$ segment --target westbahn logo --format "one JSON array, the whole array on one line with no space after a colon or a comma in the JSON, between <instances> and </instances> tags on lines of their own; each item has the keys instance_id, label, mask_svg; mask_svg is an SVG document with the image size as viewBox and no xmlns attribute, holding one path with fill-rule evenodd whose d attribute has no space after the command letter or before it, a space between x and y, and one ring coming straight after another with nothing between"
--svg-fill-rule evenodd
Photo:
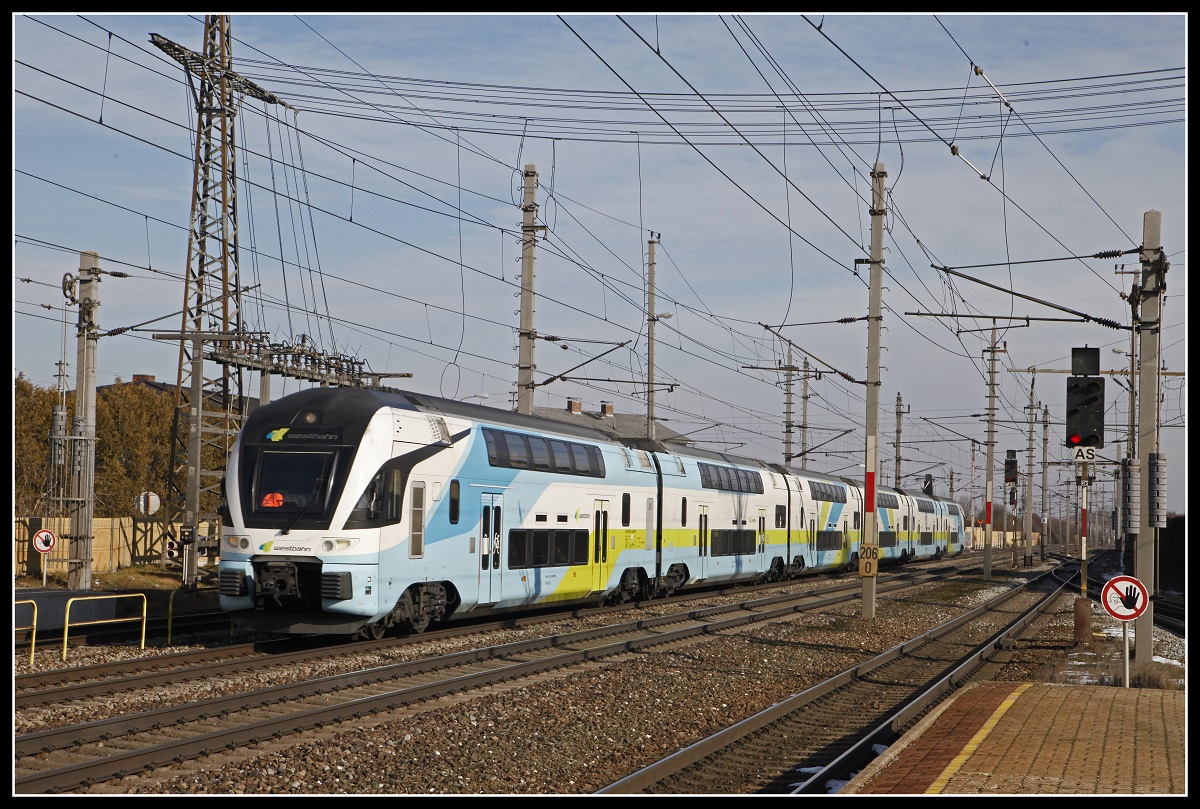
<instances>
[{"instance_id":1,"label":"westbahn logo","mask_svg":"<svg viewBox=\"0 0 1200 809\"><path fill-rule=\"evenodd\" d=\"M264 553L280 552L307 553L312 550L307 546L301 545L287 545L277 544L274 540L263 543L258 550Z\"/></svg>"},{"instance_id":2,"label":"westbahn logo","mask_svg":"<svg viewBox=\"0 0 1200 809\"><path fill-rule=\"evenodd\" d=\"M281 441L285 435L289 432L290 428L282 428L270 431L266 434L266 438L271 441L276 442Z\"/></svg>"}]
</instances>

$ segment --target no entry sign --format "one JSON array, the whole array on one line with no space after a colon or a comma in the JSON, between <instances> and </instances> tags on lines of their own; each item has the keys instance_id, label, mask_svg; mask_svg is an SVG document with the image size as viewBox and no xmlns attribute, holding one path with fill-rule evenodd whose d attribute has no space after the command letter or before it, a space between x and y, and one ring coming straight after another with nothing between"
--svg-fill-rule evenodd
<instances>
[{"instance_id":1,"label":"no entry sign","mask_svg":"<svg viewBox=\"0 0 1200 809\"><path fill-rule=\"evenodd\" d=\"M36 532L33 537L33 544L36 550L42 554L46 554L52 551L56 544L56 538L53 532L47 529L41 529Z\"/></svg>"},{"instance_id":2,"label":"no entry sign","mask_svg":"<svg viewBox=\"0 0 1200 809\"><path fill-rule=\"evenodd\" d=\"M1100 598L1102 605L1111 616L1121 621L1129 621L1138 618L1148 607L1149 595L1144 585L1135 577L1122 575L1108 580L1102 588Z\"/></svg>"}]
</instances>

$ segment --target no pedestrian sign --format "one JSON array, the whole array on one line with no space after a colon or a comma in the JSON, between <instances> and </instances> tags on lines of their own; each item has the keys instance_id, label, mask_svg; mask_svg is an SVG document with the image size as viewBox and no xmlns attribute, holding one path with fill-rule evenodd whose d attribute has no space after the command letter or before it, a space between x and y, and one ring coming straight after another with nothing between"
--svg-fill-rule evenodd
<instances>
[{"instance_id":1,"label":"no pedestrian sign","mask_svg":"<svg viewBox=\"0 0 1200 809\"><path fill-rule=\"evenodd\" d=\"M56 544L56 537L50 530L42 529L36 532L33 537L33 544L36 550L42 554L46 554L52 551Z\"/></svg>"},{"instance_id":2,"label":"no pedestrian sign","mask_svg":"<svg viewBox=\"0 0 1200 809\"><path fill-rule=\"evenodd\" d=\"M1112 578L1103 585L1100 596L1101 604L1111 616L1121 621L1131 621L1141 616L1148 606L1148 594L1144 585L1137 578L1122 575Z\"/></svg>"}]
</instances>

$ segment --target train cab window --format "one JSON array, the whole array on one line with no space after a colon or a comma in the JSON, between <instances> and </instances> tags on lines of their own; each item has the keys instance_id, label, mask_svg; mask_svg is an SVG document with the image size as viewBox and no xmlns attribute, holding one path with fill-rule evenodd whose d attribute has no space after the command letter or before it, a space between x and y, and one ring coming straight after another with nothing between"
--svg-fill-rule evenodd
<instances>
[{"instance_id":1,"label":"train cab window","mask_svg":"<svg viewBox=\"0 0 1200 809\"><path fill-rule=\"evenodd\" d=\"M410 510L411 524L410 557L423 557L423 552L425 517L425 483L420 481L414 481L412 485L411 505Z\"/></svg>"},{"instance_id":2,"label":"train cab window","mask_svg":"<svg viewBox=\"0 0 1200 809\"><path fill-rule=\"evenodd\" d=\"M458 524L460 516L460 482L456 479L450 481L449 492L448 519L451 524Z\"/></svg>"},{"instance_id":3,"label":"train cab window","mask_svg":"<svg viewBox=\"0 0 1200 809\"><path fill-rule=\"evenodd\" d=\"M621 522L622 526L628 527L630 525L631 515L631 495L628 493L622 493Z\"/></svg>"}]
</instances>

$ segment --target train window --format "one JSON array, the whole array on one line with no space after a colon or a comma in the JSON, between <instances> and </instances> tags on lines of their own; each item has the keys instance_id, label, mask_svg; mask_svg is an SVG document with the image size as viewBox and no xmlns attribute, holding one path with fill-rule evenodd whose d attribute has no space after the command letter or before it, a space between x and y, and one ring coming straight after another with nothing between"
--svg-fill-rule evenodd
<instances>
[{"instance_id":1,"label":"train window","mask_svg":"<svg viewBox=\"0 0 1200 809\"><path fill-rule=\"evenodd\" d=\"M648 454L643 450L638 450L637 455L641 467L645 469L652 469L652 464Z\"/></svg>"},{"instance_id":2,"label":"train window","mask_svg":"<svg viewBox=\"0 0 1200 809\"><path fill-rule=\"evenodd\" d=\"M853 514L853 526L856 531L860 528L860 513L856 511Z\"/></svg>"},{"instance_id":3,"label":"train window","mask_svg":"<svg viewBox=\"0 0 1200 809\"><path fill-rule=\"evenodd\" d=\"M552 560L554 565L567 565L570 563L572 546L571 541L571 532L564 530L557 530L553 532L552 555Z\"/></svg>"},{"instance_id":4,"label":"train window","mask_svg":"<svg viewBox=\"0 0 1200 809\"><path fill-rule=\"evenodd\" d=\"M568 515L564 514L559 514L555 516L558 523L568 523Z\"/></svg>"},{"instance_id":5,"label":"train window","mask_svg":"<svg viewBox=\"0 0 1200 809\"><path fill-rule=\"evenodd\" d=\"M535 567L540 566L548 566L550 558L550 546L551 532L544 530L534 530L529 532L530 538L530 565Z\"/></svg>"},{"instance_id":6,"label":"train window","mask_svg":"<svg viewBox=\"0 0 1200 809\"><path fill-rule=\"evenodd\" d=\"M590 465L591 475L602 479L605 475L605 467L601 450L595 446L587 446L586 448L591 462Z\"/></svg>"},{"instance_id":7,"label":"train window","mask_svg":"<svg viewBox=\"0 0 1200 809\"><path fill-rule=\"evenodd\" d=\"M525 436L517 433L504 433L504 437L508 456L508 466L515 468L529 468L529 458L528 449Z\"/></svg>"},{"instance_id":8,"label":"train window","mask_svg":"<svg viewBox=\"0 0 1200 809\"><path fill-rule=\"evenodd\" d=\"M589 533L585 530L574 530L570 532L571 536L571 547L570 564L586 564L588 559L588 551Z\"/></svg>"},{"instance_id":9,"label":"train window","mask_svg":"<svg viewBox=\"0 0 1200 809\"><path fill-rule=\"evenodd\" d=\"M528 552L527 531L520 529L514 529L509 531L508 542L508 565L510 569L520 569L529 567Z\"/></svg>"},{"instance_id":10,"label":"train window","mask_svg":"<svg viewBox=\"0 0 1200 809\"><path fill-rule=\"evenodd\" d=\"M904 515L902 522L902 530L908 531L909 526L909 519L908 515Z\"/></svg>"},{"instance_id":11,"label":"train window","mask_svg":"<svg viewBox=\"0 0 1200 809\"><path fill-rule=\"evenodd\" d=\"M687 498L682 496L681 501L681 527L686 527L687 523Z\"/></svg>"},{"instance_id":12,"label":"train window","mask_svg":"<svg viewBox=\"0 0 1200 809\"><path fill-rule=\"evenodd\" d=\"M586 446L578 444L571 444L572 455L577 473L583 475L591 475L591 464L589 454Z\"/></svg>"},{"instance_id":13,"label":"train window","mask_svg":"<svg viewBox=\"0 0 1200 809\"><path fill-rule=\"evenodd\" d=\"M544 523L548 521L548 515L543 513L541 514L535 514L535 522Z\"/></svg>"},{"instance_id":14,"label":"train window","mask_svg":"<svg viewBox=\"0 0 1200 809\"><path fill-rule=\"evenodd\" d=\"M631 515L631 497L629 493L622 493L622 511L621 516L622 526L626 527L630 525Z\"/></svg>"},{"instance_id":15,"label":"train window","mask_svg":"<svg viewBox=\"0 0 1200 809\"><path fill-rule=\"evenodd\" d=\"M786 506L784 505L777 504L775 508L775 528L782 528L786 527Z\"/></svg>"},{"instance_id":16,"label":"train window","mask_svg":"<svg viewBox=\"0 0 1200 809\"><path fill-rule=\"evenodd\" d=\"M539 436L510 432L484 427L483 433L488 455L489 464L493 466L604 478L604 465L603 456L599 447Z\"/></svg>"},{"instance_id":17,"label":"train window","mask_svg":"<svg viewBox=\"0 0 1200 809\"><path fill-rule=\"evenodd\" d=\"M404 480L402 470L392 467L382 470L383 483L382 490L382 519L387 522L396 522L401 518L402 512Z\"/></svg>"},{"instance_id":18,"label":"train window","mask_svg":"<svg viewBox=\"0 0 1200 809\"><path fill-rule=\"evenodd\" d=\"M550 443L551 452L555 471L565 474L571 474L574 472L571 461L570 453L566 442L557 440L551 440Z\"/></svg>"},{"instance_id":19,"label":"train window","mask_svg":"<svg viewBox=\"0 0 1200 809\"><path fill-rule=\"evenodd\" d=\"M545 439L538 436L526 436L530 448L532 468L544 471L552 471L551 461L549 448Z\"/></svg>"},{"instance_id":20,"label":"train window","mask_svg":"<svg viewBox=\"0 0 1200 809\"><path fill-rule=\"evenodd\" d=\"M501 460L498 443L495 431L488 429L484 429L483 432L489 460L489 464L493 466L501 466L505 465Z\"/></svg>"},{"instance_id":21,"label":"train window","mask_svg":"<svg viewBox=\"0 0 1200 809\"><path fill-rule=\"evenodd\" d=\"M423 557L424 532L425 490L425 484L420 481L414 481L412 485L412 492L410 513L411 521L410 557ZM399 470L392 470L399 474Z\"/></svg>"},{"instance_id":22,"label":"train window","mask_svg":"<svg viewBox=\"0 0 1200 809\"><path fill-rule=\"evenodd\" d=\"M679 473L681 475L686 475L686 470L682 459L676 456L674 459Z\"/></svg>"},{"instance_id":23,"label":"train window","mask_svg":"<svg viewBox=\"0 0 1200 809\"><path fill-rule=\"evenodd\" d=\"M460 516L460 482L456 479L450 481L449 492L448 518L451 524L458 524Z\"/></svg>"}]
</instances>

